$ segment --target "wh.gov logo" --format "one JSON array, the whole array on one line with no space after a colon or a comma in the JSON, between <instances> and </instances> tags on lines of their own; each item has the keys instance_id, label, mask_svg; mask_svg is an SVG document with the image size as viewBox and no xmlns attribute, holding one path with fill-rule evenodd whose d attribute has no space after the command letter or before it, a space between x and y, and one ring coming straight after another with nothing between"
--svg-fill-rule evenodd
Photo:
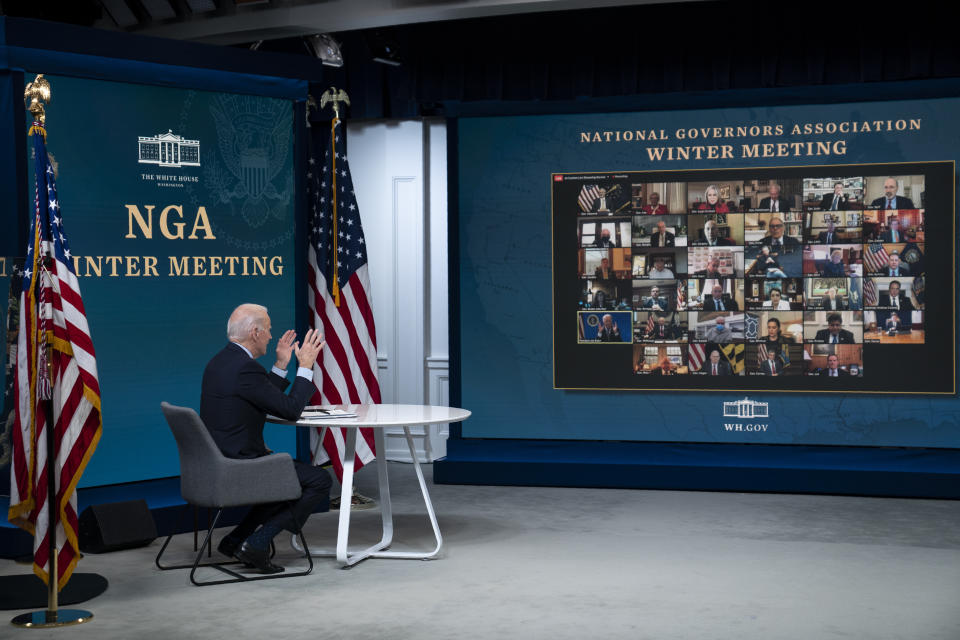
<instances>
[{"instance_id":1,"label":"wh.gov logo","mask_svg":"<svg viewBox=\"0 0 960 640\"><path fill-rule=\"evenodd\" d=\"M754 418L761 417L765 418L769 417L769 403L750 400L747 396L743 399L731 402L723 402L723 417ZM765 432L769 425L765 423L724 423L724 431L740 431Z\"/></svg>"},{"instance_id":2,"label":"wh.gov logo","mask_svg":"<svg viewBox=\"0 0 960 640\"><path fill-rule=\"evenodd\" d=\"M138 162L144 164L155 164L166 167L200 166L200 159L199 155L200 145L199 140L188 140L170 131L149 137L138 136Z\"/></svg>"}]
</instances>

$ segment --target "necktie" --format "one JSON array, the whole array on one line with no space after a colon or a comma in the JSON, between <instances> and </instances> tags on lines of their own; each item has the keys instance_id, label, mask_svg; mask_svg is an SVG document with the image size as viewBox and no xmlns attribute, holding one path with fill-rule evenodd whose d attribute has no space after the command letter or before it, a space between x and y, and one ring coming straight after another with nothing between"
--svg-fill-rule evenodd
<instances>
[{"instance_id":1,"label":"necktie","mask_svg":"<svg viewBox=\"0 0 960 640\"><path fill-rule=\"evenodd\" d=\"M770 211L773 212L777 211L776 206L776 201L772 199L771 200L770 207Z\"/></svg>"},{"instance_id":2,"label":"necktie","mask_svg":"<svg viewBox=\"0 0 960 640\"><path fill-rule=\"evenodd\" d=\"M899 301L898 296L892 298L893 304L893 306L897 309L899 309Z\"/></svg>"},{"instance_id":3,"label":"necktie","mask_svg":"<svg viewBox=\"0 0 960 640\"><path fill-rule=\"evenodd\" d=\"M891 275L894 276L899 276L898 269L892 269L891 271Z\"/></svg>"},{"instance_id":4,"label":"necktie","mask_svg":"<svg viewBox=\"0 0 960 640\"><path fill-rule=\"evenodd\" d=\"M888 198L887 203L887 209L893 209L893 198Z\"/></svg>"},{"instance_id":5,"label":"necktie","mask_svg":"<svg viewBox=\"0 0 960 640\"><path fill-rule=\"evenodd\" d=\"M831 339L831 342L834 344L838 343L837 342L837 336L835 335L833 335Z\"/></svg>"},{"instance_id":6,"label":"necktie","mask_svg":"<svg viewBox=\"0 0 960 640\"><path fill-rule=\"evenodd\" d=\"M892 235L892 241L894 242L898 242L898 232L894 230L891 235Z\"/></svg>"},{"instance_id":7,"label":"necktie","mask_svg":"<svg viewBox=\"0 0 960 640\"><path fill-rule=\"evenodd\" d=\"M830 376L832 377L836 377L837 373L836 370L832 369L830 371Z\"/></svg>"},{"instance_id":8,"label":"necktie","mask_svg":"<svg viewBox=\"0 0 960 640\"><path fill-rule=\"evenodd\" d=\"M827 243L832 243L832 233L828 233L827 236Z\"/></svg>"},{"instance_id":9,"label":"necktie","mask_svg":"<svg viewBox=\"0 0 960 640\"><path fill-rule=\"evenodd\" d=\"M659 246L662 247L664 246L664 239L665 241L664 235L666 234L659 234Z\"/></svg>"},{"instance_id":10,"label":"necktie","mask_svg":"<svg viewBox=\"0 0 960 640\"><path fill-rule=\"evenodd\" d=\"M781 242L779 240L775 240L773 244L775 250L779 250L781 246Z\"/></svg>"},{"instance_id":11,"label":"necktie","mask_svg":"<svg viewBox=\"0 0 960 640\"><path fill-rule=\"evenodd\" d=\"M712 366L713 372L712 370L712 375L716 376L717 374L717 366L718 365L714 364Z\"/></svg>"},{"instance_id":12,"label":"necktie","mask_svg":"<svg viewBox=\"0 0 960 640\"><path fill-rule=\"evenodd\" d=\"M831 208L831 210L835 210L837 209L839 196L835 195Z\"/></svg>"},{"instance_id":13,"label":"necktie","mask_svg":"<svg viewBox=\"0 0 960 640\"><path fill-rule=\"evenodd\" d=\"M715 300L717 308L721 311L725 311L724 304L723 306L722 297L721 299Z\"/></svg>"}]
</instances>

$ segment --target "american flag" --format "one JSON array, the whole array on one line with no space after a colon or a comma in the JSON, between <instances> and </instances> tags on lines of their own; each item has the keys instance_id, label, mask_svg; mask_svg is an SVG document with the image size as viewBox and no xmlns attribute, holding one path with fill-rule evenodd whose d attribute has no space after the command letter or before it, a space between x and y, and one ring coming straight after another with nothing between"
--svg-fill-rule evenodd
<instances>
[{"instance_id":1,"label":"american flag","mask_svg":"<svg viewBox=\"0 0 960 640\"><path fill-rule=\"evenodd\" d=\"M655 327L655 314L651 312L648 315L647 326L646 324L647 335L652 335Z\"/></svg>"},{"instance_id":2,"label":"american flag","mask_svg":"<svg viewBox=\"0 0 960 640\"><path fill-rule=\"evenodd\" d=\"M688 361L692 369L696 371L700 370L705 360L705 348L703 344L695 343L689 346L689 352Z\"/></svg>"},{"instance_id":3,"label":"american flag","mask_svg":"<svg viewBox=\"0 0 960 640\"><path fill-rule=\"evenodd\" d=\"M590 185L584 185L581 190L578 201L581 211L586 212L590 212L593 206L594 200L599 197L599 187L595 184Z\"/></svg>"},{"instance_id":4,"label":"american flag","mask_svg":"<svg viewBox=\"0 0 960 640\"><path fill-rule=\"evenodd\" d=\"M758 346L757 359L757 366L761 365L767 358L767 348L765 344L761 344Z\"/></svg>"},{"instance_id":5,"label":"american flag","mask_svg":"<svg viewBox=\"0 0 960 640\"><path fill-rule=\"evenodd\" d=\"M878 292L874 278L865 278L863 284L863 301L865 306L876 306L878 303Z\"/></svg>"},{"instance_id":6,"label":"american flag","mask_svg":"<svg viewBox=\"0 0 960 640\"><path fill-rule=\"evenodd\" d=\"M878 243L869 244L868 250L864 253L864 260L868 272L881 272L888 264L888 256L882 244Z\"/></svg>"},{"instance_id":7,"label":"american flag","mask_svg":"<svg viewBox=\"0 0 960 640\"><path fill-rule=\"evenodd\" d=\"M679 310L685 309L686 305L685 298L685 290L686 282L682 280L678 280L676 287L676 309Z\"/></svg>"},{"instance_id":8,"label":"american flag","mask_svg":"<svg viewBox=\"0 0 960 640\"><path fill-rule=\"evenodd\" d=\"M45 146L46 131L38 121L31 128L35 161L35 208L23 276L17 349L15 418L9 518L12 523L34 534L33 572L48 582L49 544L48 465L51 454L47 447L47 429L54 428L55 531L57 552L57 578L60 589L69 579L79 558L76 486L98 443L102 430L101 402L95 354L59 206L54 177Z\"/></svg>"},{"instance_id":9,"label":"american flag","mask_svg":"<svg viewBox=\"0 0 960 640\"><path fill-rule=\"evenodd\" d=\"M322 127L311 127L311 151L308 170L309 239L307 276L311 326L322 331L326 345L314 367L314 381L317 386L313 404L377 404L382 401L377 375L377 350L365 240L345 152L345 131L339 119L333 118L328 135ZM310 434L314 465L330 459L338 478L342 479L345 444L345 430L340 428L318 428ZM361 429L354 462L356 471L376 456L373 429Z\"/></svg>"}]
</instances>

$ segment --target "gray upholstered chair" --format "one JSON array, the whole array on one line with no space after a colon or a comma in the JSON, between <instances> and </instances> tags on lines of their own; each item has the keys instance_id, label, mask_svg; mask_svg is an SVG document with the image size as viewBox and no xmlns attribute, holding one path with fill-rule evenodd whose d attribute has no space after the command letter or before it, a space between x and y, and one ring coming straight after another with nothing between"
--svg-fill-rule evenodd
<instances>
[{"instance_id":1,"label":"gray upholstered chair","mask_svg":"<svg viewBox=\"0 0 960 640\"><path fill-rule=\"evenodd\" d=\"M160 560L173 535L166 539L156 558L157 567L164 570L192 567L190 578L194 585L203 586L243 581L301 576L309 574L314 566L302 531L297 531L308 565L304 571L266 575L244 575L226 567L237 562L200 563L203 554L211 543L212 532L221 516L224 508L296 500L301 496L301 488L289 453L278 453L251 459L230 459L221 453L199 416L193 409L175 406L162 401L161 408L175 438L179 452L181 475L181 493L184 500L191 505L216 509L216 514L192 565L162 565ZM200 582L196 580L195 574L200 566L213 567L231 576L230 579Z\"/></svg>"}]
</instances>

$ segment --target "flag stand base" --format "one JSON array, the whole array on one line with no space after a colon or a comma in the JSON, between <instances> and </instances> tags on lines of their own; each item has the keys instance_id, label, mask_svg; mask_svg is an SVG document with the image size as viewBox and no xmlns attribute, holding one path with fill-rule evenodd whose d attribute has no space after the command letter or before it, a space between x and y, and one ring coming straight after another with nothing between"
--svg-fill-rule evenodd
<instances>
[{"instance_id":1,"label":"flag stand base","mask_svg":"<svg viewBox=\"0 0 960 640\"><path fill-rule=\"evenodd\" d=\"M32 612L19 615L11 620L11 624L26 628L46 628L67 626L85 623L94 617L92 613L84 610L72 609L60 609L52 612L47 610Z\"/></svg>"}]
</instances>

